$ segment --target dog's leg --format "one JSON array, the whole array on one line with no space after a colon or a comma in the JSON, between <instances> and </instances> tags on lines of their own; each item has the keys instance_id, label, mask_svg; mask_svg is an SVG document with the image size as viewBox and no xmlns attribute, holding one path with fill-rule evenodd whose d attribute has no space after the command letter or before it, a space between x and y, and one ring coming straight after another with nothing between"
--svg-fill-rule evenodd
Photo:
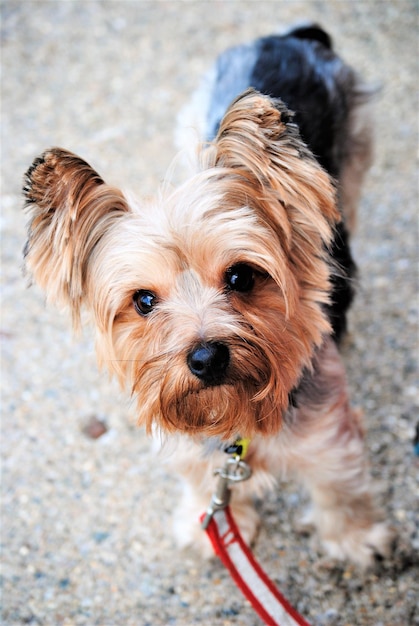
<instances>
[{"instance_id":1,"label":"dog's leg","mask_svg":"<svg viewBox=\"0 0 419 626\"><path fill-rule=\"evenodd\" d=\"M182 477L182 491L179 504L175 510L173 527L175 539L180 547L193 546L199 549L203 556L210 557L213 553L212 547L206 535L199 522L199 518L208 509L216 484L217 479L214 475L214 469L224 466L227 456L222 452L216 452L203 459L202 445L196 445L187 440L179 443L173 456L170 460L170 464L175 472ZM252 478L251 480L233 486L230 507L234 518L246 543L250 544L256 535L259 523L259 516L254 508L253 497Z\"/></svg>"},{"instance_id":2,"label":"dog's leg","mask_svg":"<svg viewBox=\"0 0 419 626\"><path fill-rule=\"evenodd\" d=\"M289 465L303 481L310 491L313 505L310 520L317 528L328 552L334 558L351 560L362 566L367 566L373 563L375 555L387 555L391 539L391 534L385 523L381 521L371 488L368 466L365 456L362 428L360 424L360 416L349 405L344 367L334 343L330 341L325 346L320 355L314 377L311 398L308 392L293 424L284 429L283 435L290 438L287 444Z\"/></svg>"}]
</instances>

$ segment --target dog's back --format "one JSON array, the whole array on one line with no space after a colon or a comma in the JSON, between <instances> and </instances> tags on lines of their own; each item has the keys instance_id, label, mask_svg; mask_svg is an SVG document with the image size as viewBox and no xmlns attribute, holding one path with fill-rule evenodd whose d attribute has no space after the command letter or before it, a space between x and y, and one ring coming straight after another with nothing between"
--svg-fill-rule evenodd
<instances>
[{"instance_id":1,"label":"dog's back","mask_svg":"<svg viewBox=\"0 0 419 626\"><path fill-rule=\"evenodd\" d=\"M295 115L295 121L302 137L321 164L333 177L339 178L351 142L350 133L350 113L354 107L366 101L368 94L353 70L340 59L333 50L331 39L319 26L297 27L284 35L274 35L258 39L249 44L228 49L217 59L206 121L206 139L211 141L215 136L221 119L230 103L240 92L249 87L273 98L280 98Z\"/></svg>"},{"instance_id":2,"label":"dog's back","mask_svg":"<svg viewBox=\"0 0 419 626\"><path fill-rule=\"evenodd\" d=\"M200 140L210 141L215 137L221 120L232 101L241 93L250 87L273 98L280 98L293 113L303 139L319 162L338 183L340 209L344 216L347 229L351 232L355 228L357 206L364 176L370 165L372 155L371 90L350 66L344 63L334 50L330 36L317 24L296 27L282 35L273 35L257 39L253 42L232 47L221 54L197 91L179 117L180 128L177 133L177 142L182 149L197 138L190 134L191 128L198 132Z\"/></svg>"}]
</instances>

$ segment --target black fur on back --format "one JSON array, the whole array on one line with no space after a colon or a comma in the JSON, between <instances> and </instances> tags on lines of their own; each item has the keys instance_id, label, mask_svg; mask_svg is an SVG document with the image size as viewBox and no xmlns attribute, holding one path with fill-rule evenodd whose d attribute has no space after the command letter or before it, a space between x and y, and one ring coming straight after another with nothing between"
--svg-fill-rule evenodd
<instances>
[{"instance_id":1,"label":"black fur on back","mask_svg":"<svg viewBox=\"0 0 419 626\"><path fill-rule=\"evenodd\" d=\"M251 86L262 93L275 98L280 98L295 115L294 120L300 130L300 134L320 163L333 177L338 177L344 157L346 128L349 109L352 103L348 97L348 87L353 79L352 73L335 54L332 49L317 39L301 38L301 31L295 31L284 37L272 36L258 40L257 60L251 72L250 78Z\"/></svg>"}]
</instances>

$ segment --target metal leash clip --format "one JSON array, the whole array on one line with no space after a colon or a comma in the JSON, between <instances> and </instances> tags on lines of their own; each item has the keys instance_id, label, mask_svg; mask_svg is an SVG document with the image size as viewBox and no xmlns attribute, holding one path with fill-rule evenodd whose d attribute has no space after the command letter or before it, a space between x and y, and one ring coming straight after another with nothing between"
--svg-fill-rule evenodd
<instances>
[{"instance_id":1,"label":"metal leash clip","mask_svg":"<svg viewBox=\"0 0 419 626\"><path fill-rule=\"evenodd\" d=\"M214 494L212 496L211 501L204 518L202 522L202 528L206 530L215 512L226 508L230 502L231 494L231 485L249 479L252 473L251 467L237 455L228 458L223 468L218 468L214 471L214 475L219 477Z\"/></svg>"}]
</instances>

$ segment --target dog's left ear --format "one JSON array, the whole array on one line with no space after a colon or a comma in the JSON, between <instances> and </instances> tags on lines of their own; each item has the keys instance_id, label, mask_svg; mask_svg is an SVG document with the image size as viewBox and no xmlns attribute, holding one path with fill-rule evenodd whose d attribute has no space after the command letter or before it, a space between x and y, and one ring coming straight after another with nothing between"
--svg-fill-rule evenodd
<instances>
[{"instance_id":1,"label":"dog's left ear","mask_svg":"<svg viewBox=\"0 0 419 626\"><path fill-rule=\"evenodd\" d=\"M236 99L229 108L221 122L217 136L204 157L207 161L205 165L227 168L233 174L248 180L250 184L260 190L261 198L271 194L271 201L263 203L264 219L269 219L274 227L284 229L283 208L295 235L311 240L318 250L320 236L322 243L329 243L331 236L331 228L340 218L336 205L335 188L329 176L320 166L300 137L298 128L293 122L293 115L280 100L270 98L250 89ZM299 243L294 237L294 244Z\"/></svg>"},{"instance_id":2,"label":"dog's left ear","mask_svg":"<svg viewBox=\"0 0 419 626\"><path fill-rule=\"evenodd\" d=\"M120 191L107 185L92 167L76 155L58 148L48 150L34 161L25 176L24 194L26 199L26 209L30 218L27 243L25 249L26 268L46 294L49 301L59 305L69 305L76 327L79 321L80 309L86 295L86 286L89 275L92 257L95 247L102 238L115 224L116 220L130 211L127 202Z\"/></svg>"}]
</instances>

